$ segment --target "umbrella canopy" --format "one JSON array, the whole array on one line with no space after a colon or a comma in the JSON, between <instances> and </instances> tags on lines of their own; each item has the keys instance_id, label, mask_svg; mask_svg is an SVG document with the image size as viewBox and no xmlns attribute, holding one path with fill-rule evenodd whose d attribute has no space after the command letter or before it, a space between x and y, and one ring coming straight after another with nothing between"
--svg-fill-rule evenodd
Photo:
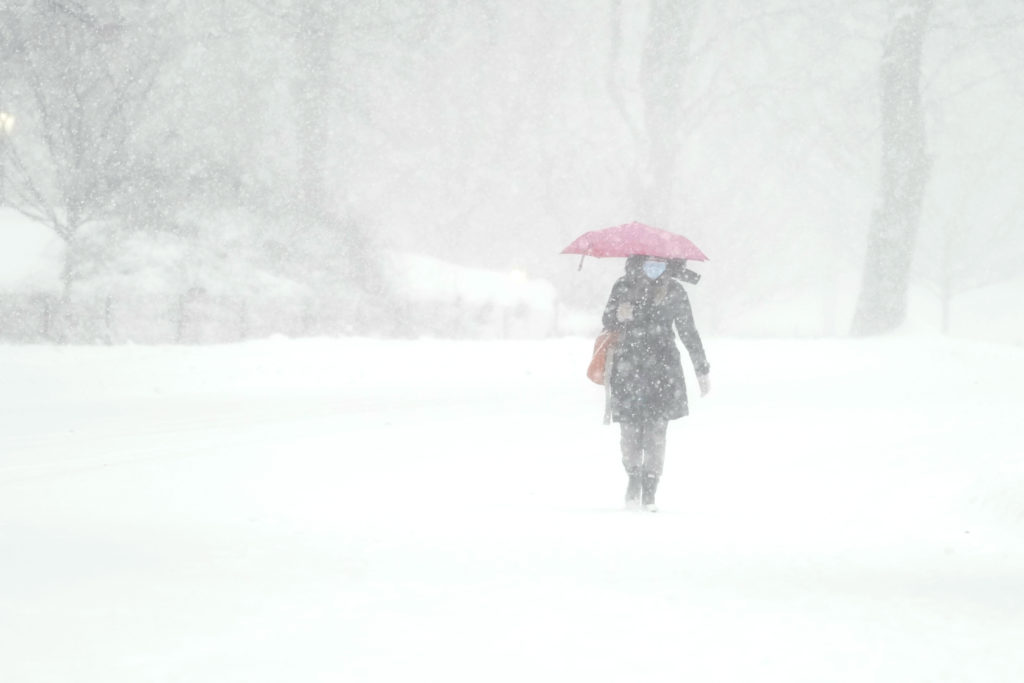
<instances>
[{"instance_id":1,"label":"umbrella canopy","mask_svg":"<svg viewBox=\"0 0 1024 683\"><path fill-rule=\"evenodd\" d=\"M599 257L627 257L633 255L642 255L659 258L704 261L708 260L707 256L686 237L638 222L625 224L583 233L560 253Z\"/></svg>"}]
</instances>

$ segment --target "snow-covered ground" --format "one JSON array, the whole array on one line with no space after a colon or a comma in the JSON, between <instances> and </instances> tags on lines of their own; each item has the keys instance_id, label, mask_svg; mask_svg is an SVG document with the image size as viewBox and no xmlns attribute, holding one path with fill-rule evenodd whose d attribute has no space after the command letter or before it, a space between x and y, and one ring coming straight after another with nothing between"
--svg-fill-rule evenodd
<instances>
[{"instance_id":1,"label":"snow-covered ground","mask_svg":"<svg viewBox=\"0 0 1024 683\"><path fill-rule=\"evenodd\" d=\"M1024 348L925 338L872 341L706 341L713 368L713 394L693 403L693 416L670 426L668 463L657 514L622 511L617 428L601 426L602 391L583 378L591 341L483 342L340 340L274 340L204 348L82 348L0 347L0 682L63 682L614 681L871 682L1024 681Z\"/></svg>"}]
</instances>

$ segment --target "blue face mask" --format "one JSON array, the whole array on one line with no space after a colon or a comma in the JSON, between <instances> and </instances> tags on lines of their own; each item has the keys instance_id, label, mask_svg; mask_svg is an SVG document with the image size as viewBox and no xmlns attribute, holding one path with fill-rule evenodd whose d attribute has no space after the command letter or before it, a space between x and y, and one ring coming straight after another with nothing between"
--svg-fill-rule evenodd
<instances>
[{"instance_id":1,"label":"blue face mask","mask_svg":"<svg viewBox=\"0 0 1024 683\"><path fill-rule=\"evenodd\" d=\"M662 275L666 269L667 263L663 261L647 260L643 264L643 269L648 278L652 279L656 279Z\"/></svg>"}]
</instances>

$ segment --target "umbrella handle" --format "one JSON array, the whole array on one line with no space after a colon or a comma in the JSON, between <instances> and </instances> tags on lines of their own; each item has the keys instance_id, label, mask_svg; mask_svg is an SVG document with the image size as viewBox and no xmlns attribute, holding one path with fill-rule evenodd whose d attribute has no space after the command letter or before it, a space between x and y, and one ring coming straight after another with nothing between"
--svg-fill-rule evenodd
<instances>
[{"instance_id":1,"label":"umbrella handle","mask_svg":"<svg viewBox=\"0 0 1024 683\"><path fill-rule=\"evenodd\" d=\"M582 270L583 262L585 258L586 254L581 254L581 258L579 262L578 269L578 271Z\"/></svg>"}]
</instances>

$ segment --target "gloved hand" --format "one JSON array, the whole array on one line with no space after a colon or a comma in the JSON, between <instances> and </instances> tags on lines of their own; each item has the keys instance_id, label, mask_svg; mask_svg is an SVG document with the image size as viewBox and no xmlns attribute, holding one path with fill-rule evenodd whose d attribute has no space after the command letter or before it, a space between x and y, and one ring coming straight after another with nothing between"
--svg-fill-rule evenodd
<instances>
[{"instance_id":1,"label":"gloved hand","mask_svg":"<svg viewBox=\"0 0 1024 683\"><path fill-rule=\"evenodd\" d=\"M617 310L617 318L622 322L633 320L633 305L627 302L625 303L620 303Z\"/></svg>"},{"instance_id":2,"label":"gloved hand","mask_svg":"<svg viewBox=\"0 0 1024 683\"><path fill-rule=\"evenodd\" d=\"M710 389L710 377L708 373L703 375L698 375L697 379L700 387L701 397L705 396L709 393Z\"/></svg>"}]
</instances>

